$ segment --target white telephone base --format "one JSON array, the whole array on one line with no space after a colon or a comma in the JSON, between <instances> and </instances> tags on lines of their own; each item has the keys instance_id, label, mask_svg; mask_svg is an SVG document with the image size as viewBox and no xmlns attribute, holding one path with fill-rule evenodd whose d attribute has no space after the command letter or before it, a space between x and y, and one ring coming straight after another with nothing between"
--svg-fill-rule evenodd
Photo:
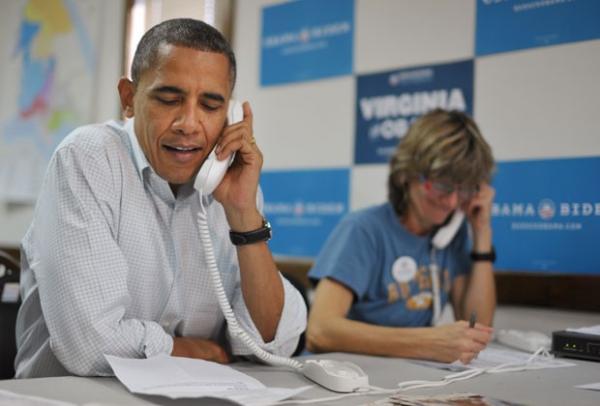
<instances>
[{"instance_id":1,"label":"white telephone base","mask_svg":"<svg viewBox=\"0 0 600 406\"><path fill-rule=\"evenodd\" d=\"M320 360L309 360L305 361L301 371L307 378L328 389L337 392L353 392L359 389L369 389L369 382L367 374L359 367L351 362L319 359Z\"/></svg>"},{"instance_id":2,"label":"white telephone base","mask_svg":"<svg viewBox=\"0 0 600 406\"><path fill-rule=\"evenodd\" d=\"M536 351L541 347L542 347L549 351L551 345L551 341L550 337L540 332L532 331L514 330L511 329L507 330L499 330L496 334L496 341L504 345L528 352L532 353Z\"/></svg>"}]
</instances>

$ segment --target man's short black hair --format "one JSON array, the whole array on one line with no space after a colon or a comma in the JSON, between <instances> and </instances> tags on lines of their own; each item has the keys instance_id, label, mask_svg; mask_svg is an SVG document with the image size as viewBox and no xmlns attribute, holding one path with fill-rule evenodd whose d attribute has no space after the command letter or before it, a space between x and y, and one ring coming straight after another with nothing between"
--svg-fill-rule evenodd
<instances>
[{"instance_id":1,"label":"man's short black hair","mask_svg":"<svg viewBox=\"0 0 600 406\"><path fill-rule=\"evenodd\" d=\"M144 71L156 64L161 46L168 44L185 47L207 52L212 52L224 54L228 58L230 66L230 76L231 88L233 89L236 78L236 63L234 54L228 42L218 30L202 21L188 18L178 18L164 21L156 25L144 34L138 45L132 62L131 75L134 84L138 83Z\"/></svg>"}]
</instances>

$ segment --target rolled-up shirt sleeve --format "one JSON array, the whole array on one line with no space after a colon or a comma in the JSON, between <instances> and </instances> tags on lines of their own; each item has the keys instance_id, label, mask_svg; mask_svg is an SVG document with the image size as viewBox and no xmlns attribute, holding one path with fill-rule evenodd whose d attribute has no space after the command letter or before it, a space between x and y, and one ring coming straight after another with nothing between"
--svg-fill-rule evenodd
<instances>
[{"instance_id":1,"label":"rolled-up shirt sleeve","mask_svg":"<svg viewBox=\"0 0 600 406\"><path fill-rule=\"evenodd\" d=\"M80 151L76 154L72 153L71 146L67 145L55 154L50 164L40 197L44 201L38 205L33 238L38 239L37 250L28 261L38 283L40 300L49 334L50 347L57 358L69 372L79 375L112 375L111 371L103 354L137 358L172 352L173 339L155 321L126 318L126 311L131 302L127 286L128 264L116 241L115 202L115 180L101 174L110 172L102 159Z\"/></svg>"},{"instance_id":2,"label":"rolled-up shirt sleeve","mask_svg":"<svg viewBox=\"0 0 600 406\"><path fill-rule=\"evenodd\" d=\"M235 290L232 307L241 328L245 330L256 344L264 350L276 355L285 356L290 356L294 351L298 343L300 335L306 329L306 305L300 293L284 278L280 274L284 289L284 304L281 317L273 340L267 343L262 338L251 317L243 299L243 295L240 288ZM240 338L232 335L231 335L228 329L228 337L232 348L232 352L236 355L252 355L251 349L246 346Z\"/></svg>"}]
</instances>

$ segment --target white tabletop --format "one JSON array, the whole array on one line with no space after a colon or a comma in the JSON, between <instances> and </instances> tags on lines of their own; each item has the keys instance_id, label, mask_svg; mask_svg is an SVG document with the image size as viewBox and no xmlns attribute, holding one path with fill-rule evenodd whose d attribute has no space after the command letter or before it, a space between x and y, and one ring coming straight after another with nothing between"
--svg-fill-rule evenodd
<instances>
[{"instance_id":1,"label":"white tabletop","mask_svg":"<svg viewBox=\"0 0 600 406\"><path fill-rule=\"evenodd\" d=\"M458 382L441 388L404 392L417 395L467 392L480 394L528 405L600 405L600 392L580 389L573 386L600 381L600 363L567 359L577 365L572 367L480 376L468 381ZM61 377L0 381L0 389L81 404L92 403L107 405L141 404L172 405L180 406L198 404L198 400L171 400L159 397L131 395L115 378L95 378ZM535 330L547 333L569 327L578 327L600 323L599 314L570 312L541 309L503 307L498 310L495 324L497 328L511 328ZM438 379L449 372L414 364L405 360L348 354L334 353L321 355L317 357L351 361L359 365L369 376L371 385L387 388L394 388L398 382L417 379ZM256 378L268 386L293 388L311 384L304 377L286 369L247 363L232 364L237 369ZM361 405L387 396L361 396L323 403L329 405ZM334 395L318 386L298 395L297 399L319 398ZM230 404L211 400L209 404Z\"/></svg>"}]
</instances>

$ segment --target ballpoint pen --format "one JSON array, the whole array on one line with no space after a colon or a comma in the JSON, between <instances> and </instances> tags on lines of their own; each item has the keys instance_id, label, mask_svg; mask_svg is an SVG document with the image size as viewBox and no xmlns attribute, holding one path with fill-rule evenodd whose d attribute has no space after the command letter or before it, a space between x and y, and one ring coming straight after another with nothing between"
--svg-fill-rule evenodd
<instances>
[{"instance_id":1,"label":"ballpoint pen","mask_svg":"<svg viewBox=\"0 0 600 406\"><path fill-rule=\"evenodd\" d=\"M474 328L476 321L476 312L474 311L472 311L470 315L469 322L469 328Z\"/></svg>"}]
</instances>

